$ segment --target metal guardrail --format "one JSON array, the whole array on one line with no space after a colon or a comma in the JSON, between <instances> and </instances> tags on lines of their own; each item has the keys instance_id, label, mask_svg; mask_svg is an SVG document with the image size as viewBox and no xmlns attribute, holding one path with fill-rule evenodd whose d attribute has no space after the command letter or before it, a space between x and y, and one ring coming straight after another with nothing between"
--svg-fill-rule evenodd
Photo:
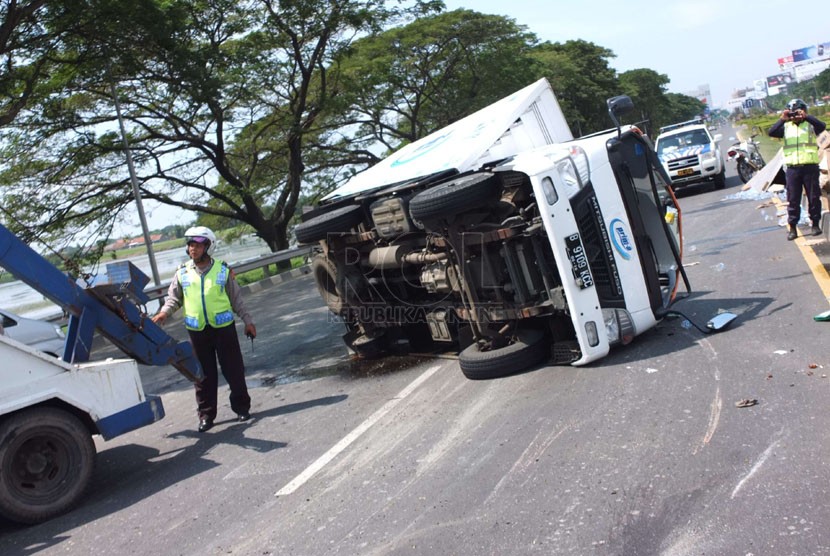
<instances>
[{"instance_id":1,"label":"metal guardrail","mask_svg":"<svg viewBox=\"0 0 830 556\"><path fill-rule=\"evenodd\" d=\"M312 252L312 245L283 250L238 262L229 264L230 268L238 274L265 267L269 265L279 263L300 256L309 256ZM162 298L166 295L170 283L169 281L160 285L147 287L143 290L151 301Z\"/></svg>"}]
</instances>

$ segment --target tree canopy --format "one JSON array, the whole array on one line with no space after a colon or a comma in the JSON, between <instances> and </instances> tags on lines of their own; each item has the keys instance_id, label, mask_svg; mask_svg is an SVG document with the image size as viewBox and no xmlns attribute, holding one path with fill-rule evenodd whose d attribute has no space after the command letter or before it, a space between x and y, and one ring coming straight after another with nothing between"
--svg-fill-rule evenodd
<instances>
[{"instance_id":1,"label":"tree canopy","mask_svg":"<svg viewBox=\"0 0 830 556\"><path fill-rule=\"evenodd\" d=\"M609 127L604 99L625 92L633 96L647 118L657 121L693 107L685 96L665 94L666 77L645 69L618 75L611 66L612 51L587 41L543 42L512 19L465 10L445 11L441 1L341 0L58 0L2 3L0 49L5 63L0 88L0 185L4 218L13 230L65 236L105 237L133 200L116 113L116 100L121 108L142 197L205 216L222 225L232 221L248 225L275 250L289 247L289 227L302 203L316 198L350 175L373 164L392 151L477 110L542 77L548 77L576 136Z\"/></svg>"}]
</instances>

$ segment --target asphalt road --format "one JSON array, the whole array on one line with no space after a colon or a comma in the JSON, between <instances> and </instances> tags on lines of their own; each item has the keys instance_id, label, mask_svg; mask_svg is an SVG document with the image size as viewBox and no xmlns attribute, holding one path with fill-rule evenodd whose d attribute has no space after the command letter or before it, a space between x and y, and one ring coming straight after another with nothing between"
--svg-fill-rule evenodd
<instances>
[{"instance_id":1,"label":"asphalt road","mask_svg":"<svg viewBox=\"0 0 830 556\"><path fill-rule=\"evenodd\" d=\"M28 529L0 522L0 551L4 556L28 554L339 555L440 554L743 555L830 555L828 407L830 396L828 325L811 319L829 305L800 251L757 201L734 198L741 188L731 163L725 192L703 185L681 190L687 271L695 291L677 307L701 323L721 309L740 315L726 332L706 336L672 318L599 362L586 368L547 367L497 381L466 381L453 359L391 358L373 362L352 362L340 341L341 327L330 319L308 276L248 295L261 334L253 347L243 343L252 389L254 421L238 424L225 401L213 431L197 434L194 397L188 384L171 369L143 369L147 391L162 393L167 415L163 421L105 443L101 441L94 485L84 504L71 513ZM738 408L736 401L757 398L757 406ZM168 328L181 332L178 320Z\"/></svg>"}]
</instances>

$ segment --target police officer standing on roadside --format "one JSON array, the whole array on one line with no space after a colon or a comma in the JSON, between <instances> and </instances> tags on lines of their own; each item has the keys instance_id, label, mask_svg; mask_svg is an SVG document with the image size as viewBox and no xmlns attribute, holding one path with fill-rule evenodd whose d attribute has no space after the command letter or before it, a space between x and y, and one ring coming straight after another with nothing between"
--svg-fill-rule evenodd
<instances>
[{"instance_id":1,"label":"police officer standing on roadside","mask_svg":"<svg viewBox=\"0 0 830 556\"><path fill-rule=\"evenodd\" d=\"M791 99L778 121L769 128L768 136L784 139L783 151L786 168L786 191L788 202L788 219L789 229L787 239L792 241L798 236L797 227L801 214L802 186L806 192L809 214L812 223L811 234L821 235L820 223L821 213L819 177L819 155L817 141L817 136L825 130L826 124L813 116L807 114L807 105L802 99Z\"/></svg>"},{"instance_id":2,"label":"police officer standing on roadside","mask_svg":"<svg viewBox=\"0 0 830 556\"><path fill-rule=\"evenodd\" d=\"M204 432L212 428L217 415L218 368L217 359L230 389L230 405L240 422L249 420L251 402L244 376L244 363L234 323L233 312L240 316L244 323L246 336L252 338L256 337L256 328L242 301L240 289L231 270L225 262L212 258L216 243L215 234L205 226L195 226L185 232L187 254L191 260L179 267L170 284L165 304L152 319L154 323L161 324L180 307L184 306L184 323L189 335L192 346L204 372L204 380L195 385L199 421L198 430Z\"/></svg>"}]
</instances>

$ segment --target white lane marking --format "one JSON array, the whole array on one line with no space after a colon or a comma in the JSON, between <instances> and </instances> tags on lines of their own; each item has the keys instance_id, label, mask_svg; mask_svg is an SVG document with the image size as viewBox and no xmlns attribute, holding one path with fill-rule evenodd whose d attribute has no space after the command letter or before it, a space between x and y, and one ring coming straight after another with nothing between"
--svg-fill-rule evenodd
<instances>
[{"instance_id":1,"label":"white lane marking","mask_svg":"<svg viewBox=\"0 0 830 556\"><path fill-rule=\"evenodd\" d=\"M746 476L737 484L730 497L734 499L736 495L748 479L750 479L766 461L774 449L781 440L777 440L765 450Z\"/></svg>"},{"instance_id":2,"label":"white lane marking","mask_svg":"<svg viewBox=\"0 0 830 556\"><path fill-rule=\"evenodd\" d=\"M438 370L441 366L434 366L429 368L406 387L395 397L390 400L353 430L290 482L277 492L274 496L283 496L293 493L331 461L410 394Z\"/></svg>"}]
</instances>

